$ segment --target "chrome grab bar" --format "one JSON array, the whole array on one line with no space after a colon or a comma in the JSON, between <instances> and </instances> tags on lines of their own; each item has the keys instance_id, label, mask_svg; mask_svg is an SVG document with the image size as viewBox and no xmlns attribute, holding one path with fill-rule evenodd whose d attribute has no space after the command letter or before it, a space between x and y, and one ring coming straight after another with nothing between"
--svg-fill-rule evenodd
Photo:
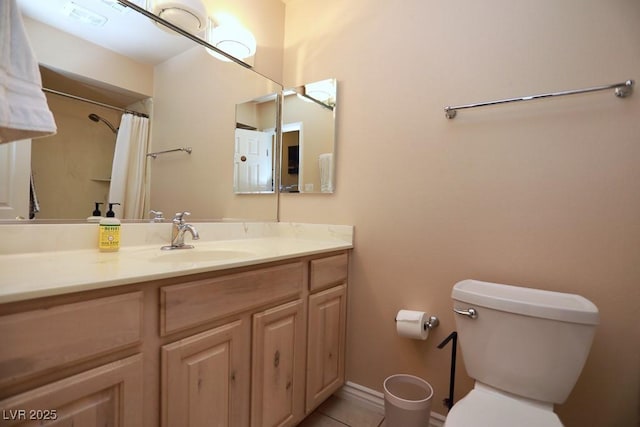
<instances>
[{"instance_id":1,"label":"chrome grab bar","mask_svg":"<svg viewBox=\"0 0 640 427\"><path fill-rule=\"evenodd\" d=\"M478 316L478 312L475 308L470 308L465 310L453 308L453 311L457 314L463 315L471 318L472 319L476 319Z\"/></svg>"}]
</instances>

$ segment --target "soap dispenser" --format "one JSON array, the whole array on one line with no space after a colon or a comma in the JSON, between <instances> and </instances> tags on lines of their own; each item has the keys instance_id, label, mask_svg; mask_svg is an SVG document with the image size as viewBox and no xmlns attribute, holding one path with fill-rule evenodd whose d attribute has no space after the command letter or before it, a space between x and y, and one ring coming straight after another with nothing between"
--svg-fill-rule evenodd
<instances>
[{"instance_id":1,"label":"soap dispenser","mask_svg":"<svg viewBox=\"0 0 640 427\"><path fill-rule=\"evenodd\" d=\"M86 221L91 222L97 223L98 222L103 218L101 214L100 207L103 203L99 202L95 202L95 209L92 214L92 216L88 217Z\"/></svg>"},{"instance_id":2,"label":"soap dispenser","mask_svg":"<svg viewBox=\"0 0 640 427\"><path fill-rule=\"evenodd\" d=\"M99 250L103 252L114 252L119 250L120 244L120 219L115 218L115 214L113 211L113 205L120 205L120 203L109 203L109 209L106 214L106 217L100 220L99 241Z\"/></svg>"}]
</instances>

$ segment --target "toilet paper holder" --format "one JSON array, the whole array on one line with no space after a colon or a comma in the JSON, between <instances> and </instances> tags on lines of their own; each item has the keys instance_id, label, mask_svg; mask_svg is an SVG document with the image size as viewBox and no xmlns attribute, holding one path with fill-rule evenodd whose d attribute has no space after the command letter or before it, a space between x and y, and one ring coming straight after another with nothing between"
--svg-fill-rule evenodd
<instances>
[{"instance_id":1,"label":"toilet paper holder","mask_svg":"<svg viewBox=\"0 0 640 427\"><path fill-rule=\"evenodd\" d=\"M430 316L428 320L424 325L424 328L430 330L438 326L439 324L439 319L435 316Z\"/></svg>"},{"instance_id":2,"label":"toilet paper holder","mask_svg":"<svg viewBox=\"0 0 640 427\"><path fill-rule=\"evenodd\" d=\"M428 320L426 320L423 324L423 329L426 330L430 330L438 326L439 324L439 319L435 316L430 316ZM394 321L397 322L397 318L394 318Z\"/></svg>"}]
</instances>

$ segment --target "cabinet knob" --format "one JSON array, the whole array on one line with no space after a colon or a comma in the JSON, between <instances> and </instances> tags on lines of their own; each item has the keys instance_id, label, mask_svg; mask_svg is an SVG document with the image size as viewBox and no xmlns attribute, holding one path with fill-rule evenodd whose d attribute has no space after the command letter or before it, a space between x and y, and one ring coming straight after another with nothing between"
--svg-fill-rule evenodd
<instances>
[{"instance_id":1,"label":"cabinet knob","mask_svg":"<svg viewBox=\"0 0 640 427\"><path fill-rule=\"evenodd\" d=\"M277 367L279 366L280 358L280 354L279 350L277 350L274 356L274 366Z\"/></svg>"}]
</instances>

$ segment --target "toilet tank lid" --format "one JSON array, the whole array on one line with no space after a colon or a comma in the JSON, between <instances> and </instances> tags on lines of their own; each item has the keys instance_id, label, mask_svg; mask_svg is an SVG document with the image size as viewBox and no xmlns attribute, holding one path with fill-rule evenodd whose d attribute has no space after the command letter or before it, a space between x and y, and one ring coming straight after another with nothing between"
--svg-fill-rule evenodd
<instances>
[{"instance_id":1,"label":"toilet tank lid","mask_svg":"<svg viewBox=\"0 0 640 427\"><path fill-rule=\"evenodd\" d=\"M576 323L595 325L599 324L599 317L598 308L589 300L579 295L494 283L468 279L459 282L453 287L452 296L453 300L488 308L529 316Z\"/></svg>"}]
</instances>

